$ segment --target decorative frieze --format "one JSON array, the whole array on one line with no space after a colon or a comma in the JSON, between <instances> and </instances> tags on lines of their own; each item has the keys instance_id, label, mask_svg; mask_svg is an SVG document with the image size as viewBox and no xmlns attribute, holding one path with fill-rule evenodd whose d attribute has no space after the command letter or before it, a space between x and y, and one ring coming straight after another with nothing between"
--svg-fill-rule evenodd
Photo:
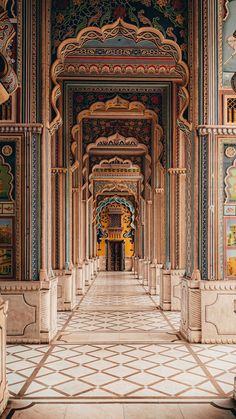
<instances>
[{"instance_id":1,"label":"decorative frieze","mask_svg":"<svg viewBox=\"0 0 236 419\"><path fill-rule=\"evenodd\" d=\"M201 125L199 126L198 127L198 134L202 136L210 134L225 135L236 135L236 126L216 125Z\"/></svg>"},{"instance_id":2,"label":"decorative frieze","mask_svg":"<svg viewBox=\"0 0 236 419\"><path fill-rule=\"evenodd\" d=\"M0 133L15 133L13 134L20 133L25 133L29 132L34 133L42 133L43 128L43 124L37 123L33 124L28 124L24 123L20 124L8 124L4 123L4 125L1 125L0 123Z\"/></svg>"}]
</instances>

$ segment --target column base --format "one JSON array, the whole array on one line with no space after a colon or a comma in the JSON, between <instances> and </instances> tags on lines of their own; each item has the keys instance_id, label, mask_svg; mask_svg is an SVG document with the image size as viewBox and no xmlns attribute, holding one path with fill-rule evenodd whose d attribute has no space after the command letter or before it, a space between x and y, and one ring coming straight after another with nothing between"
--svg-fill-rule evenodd
<instances>
[{"instance_id":1,"label":"column base","mask_svg":"<svg viewBox=\"0 0 236 419\"><path fill-rule=\"evenodd\" d=\"M188 342L214 344L212 343L231 344L236 343L236 319L235 312L236 290L236 281L232 280L218 280L214 281L202 280L192 280L185 278L182 280L181 323L180 333Z\"/></svg>"},{"instance_id":2,"label":"column base","mask_svg":"<svg viewBox=\"0 0 236 419\"><path fill-rule=\"evenodd\" d=\"M75 282L76 272L74 267L71 271L54 271L55 274L58 278L58 285L57 306L57 310L60 311L71 311L76 305L76 284Z\"/></svg>"},{"instance_id":3,"label":"column base","mask_svg":"<svg viewBox=\"0 0 236 419\"><path fill-rule=\"evenodd\" d=\"M171 309L171 271L169 270L162 270L160 277L160 308L165 311L170 311Z\"/></svg>"},{"instance_id":4,"label":"column base","mask_svg":"<svg viewBox=\"0 0 236 419\"><path fill-rule=\"evenodd\" d=\"M9 310L7 320L7 343L48 343L53 339L57 332L57 278L53 278L48 281L1 281L0 286L0 292L3 299L9 301Z\"/></svg>"},{"instance_id":5,"label":"column base","mask_svg":"<svg viewBox=\"0 0 236 419\"><path fill-rule=\"evenodd\" d=\"M175 269L177 270L171 270L171 310L174 311L181 311L181 281L185 274L185 270L180 270Z\"/></svg>"},{"instance_id":6,"label":"column base","mask_svg":"<svg viewBox=\"0 0 236 419\"><path fill-rule=\"evenodd\" d=\"M6 375L6 321L7 317L8 303L7 301L3 301L0 295L0 329L1 333L0 340L0 350L1 354L0 359L0 369L1 373L0 386L0 417L6 407L9 397L8 385Z\"/></svg>"},{"instance_id":7,"label":"column base","mask_svg":"<svg viewBox=\"0 0 236 419\"><path fill-rule=\"evenodd\" d=\"M76 267L76 295L84 295L85 291L85 286L83 274L83 267L80 265Z\"/></svg>"}]
</instances>

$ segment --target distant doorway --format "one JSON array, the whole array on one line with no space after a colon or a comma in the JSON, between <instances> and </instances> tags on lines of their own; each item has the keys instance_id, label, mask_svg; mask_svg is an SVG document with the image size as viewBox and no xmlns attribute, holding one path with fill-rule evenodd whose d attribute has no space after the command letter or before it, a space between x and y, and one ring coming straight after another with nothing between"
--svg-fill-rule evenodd
<instances>
[{"instance_id":1,"label":"distant doorway","mask_svg":"<svg viewBox=\"0 0 236 419\"><path fill-rule=\"evenodd\" d=\"M116 240L118 241L112 240L107 240L106 243L106 270L109 271L124 271L125 269L125 244L123 240Z\"/></svg>"}]
</instances>

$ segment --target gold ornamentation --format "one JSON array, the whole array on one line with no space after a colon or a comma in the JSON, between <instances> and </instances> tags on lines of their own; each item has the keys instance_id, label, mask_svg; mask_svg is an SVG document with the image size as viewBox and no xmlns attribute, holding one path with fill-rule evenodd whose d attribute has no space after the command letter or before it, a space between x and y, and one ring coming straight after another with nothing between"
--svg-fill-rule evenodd
<instances>
[{"instance_id":1,"label":"gold ornamentation","mask_svg":"<svg viewBox=\"0 0 236 419\"><path fill-rule=\"evenodd\" d=\"M225 153L226 157L232 158L233 157L236 155L236 151L235 147L231 146L230 146L226 148Z\"/></svg>"},{"instance_id":2,"label":"gold ornamentation","mask_svg":"<svg viewBox=\"0 0 236 419\"><path fill-rule=\"evenodd\" d=\"M5 156L11 156L11 155L13 151L12 147L10 145L6 145L2 147L2 154Z\"/></svg>"}]
</instances>

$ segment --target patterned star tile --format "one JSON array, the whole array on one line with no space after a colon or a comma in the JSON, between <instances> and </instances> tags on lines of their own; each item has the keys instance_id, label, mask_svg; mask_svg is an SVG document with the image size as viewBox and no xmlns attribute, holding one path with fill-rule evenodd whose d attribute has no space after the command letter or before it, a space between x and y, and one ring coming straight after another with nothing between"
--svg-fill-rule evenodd
<instances>
[{"instance_id":1,"label":"patterned star tile","mask_svg":"<svg viewBox=\"0 0 236 419\"><path fill-rule=\"evenodd\" d=\"M57 338L49 345L8 345L7 364L8 378L10 394L14 398L41 400L67 398L78 400L90 399L95 401L107 399L114 401L124 398L128 400L138 399L147 400L187 400L197 398L209 399L229 397L232 393L234 377L236 373L236 345L208 345L190 344L176 339L170 340L179 329L180 312L161 312L158 307L158 296L150 297L145 289L131 273L100 273L83 299L78 298L78 305L72 312L58 313L59 336L85 336L84 341L70 341L63 343ZM98 344L95 338L99 335L106 340ZM153 339L155 334L162 336L162 340L157 342ZM107 338L112 335L112 341ZM121 341L121 335L125 340Z\"/></svg>"}]
</instances>

